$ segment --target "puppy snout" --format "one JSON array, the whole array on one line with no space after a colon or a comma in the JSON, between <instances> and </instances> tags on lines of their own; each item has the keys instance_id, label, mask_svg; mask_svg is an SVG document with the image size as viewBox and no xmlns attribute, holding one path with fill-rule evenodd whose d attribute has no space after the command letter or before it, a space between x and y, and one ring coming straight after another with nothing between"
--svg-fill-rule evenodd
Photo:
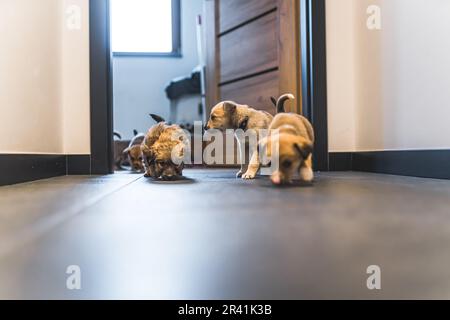
<instances>
[{"instance_id":1,"label":"puppy snout","mask_svg":"<svg viewBox=\"0 0 450 320\"><path fill-rule=\"evenodd\" d=\"M281 185L286 183L286 177L282 172L278 171L277 171L273 173L271 177L271 180L274 185Z\"/></svg>"},{"instance_id":2,"label":"puppy snout","mask_svg":"<svg viewBox=\"0 0 450 320\"><path fill-rule=\"evenodd\" d=\"M143 165L139 162L133 162L132 165L132 169L136 171L137 171L141 170L142 166Z\"/></svg>"},{"instance_id":3,"label":"puppy snout","mask_svg":"<svg viewBox=\"0 0 450 320\"><path fill-rule=\"evenodd\" d=\"M208 122L206 125L205 123L204 130L206 131L210 129Z\"/></svg>"},{"instance_id":4,"label":"puppy snout","mask_svg":"<svg viewBox=\"0 0 450 320\"><path fill-rule=\"evenodd\" d=\"M271 179L272 183L276 185L280 185L282 182L282 181L281 177L279 173L276 173L272 175Z\"/></svg>"},{"instance_id":5,"label":"puppy snout","mask_svg":"<svg viewBox=\"0 0 450 320\"><path fill-rule=\"evenodd\" d=\"M164 175L163 174L162 179L166 181L171 181L176 179L174 178L178 177L172 174L166 174L168 175Z\"/></svg>"},{"instance_id":6,"label":"puppy snout","mask_svg":"<svg viewBox=\"0 0 450 320\"><path fill-rule=\"evenodd\" d=\"M175 167L171 166L170 166L166 168L165 169L161 176L163 180L173 180L178 177Z\"/></svg>"}]
</instances>

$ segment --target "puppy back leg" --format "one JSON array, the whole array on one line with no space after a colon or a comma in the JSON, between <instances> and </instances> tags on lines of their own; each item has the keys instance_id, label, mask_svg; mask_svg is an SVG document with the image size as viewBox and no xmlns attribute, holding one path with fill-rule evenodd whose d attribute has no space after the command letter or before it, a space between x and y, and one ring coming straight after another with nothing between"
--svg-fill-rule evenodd
<instances>
[{"instance_id":1,"label":"puppy back leg","mask_svg":"<svg viewBox=\"0 0 450 320\"><path fill-rule=\"evenodd\" d=\"M301 179L302 180L306 182L312 182L314 179L314 173L312 167L312 155L311 155L304 161L305 162L301 165L299 174Z\"/></svg>"}]
</instances>

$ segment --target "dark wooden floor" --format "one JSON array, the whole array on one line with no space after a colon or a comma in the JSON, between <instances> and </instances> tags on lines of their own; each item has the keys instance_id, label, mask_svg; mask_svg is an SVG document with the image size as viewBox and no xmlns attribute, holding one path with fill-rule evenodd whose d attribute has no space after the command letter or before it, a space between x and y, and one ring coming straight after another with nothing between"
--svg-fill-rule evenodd
<instances>
[{"instance_id":1,"label":"dark wooden floor","mask_svg":"<svg viewBox=\"0 0 450 320\"><path fill-rule=\"evenodd\" d=\"M124 174L102 177L65 177L0 188L0 298L70 298L230 299L381 298L450 298L450 181L446 181L357 173L320 173L313 187L305 185L279 189L271 186L267 178L245 181L234 179L235 170L187 170L187 180L171 183L157 183L134 175ZM82 291L71 291L66 288L66 268L70 265L79 265L82 273ZM368 265L380 265L382 274L382 290L370 291L366 286Z\"/></svg>"}]
</instances>

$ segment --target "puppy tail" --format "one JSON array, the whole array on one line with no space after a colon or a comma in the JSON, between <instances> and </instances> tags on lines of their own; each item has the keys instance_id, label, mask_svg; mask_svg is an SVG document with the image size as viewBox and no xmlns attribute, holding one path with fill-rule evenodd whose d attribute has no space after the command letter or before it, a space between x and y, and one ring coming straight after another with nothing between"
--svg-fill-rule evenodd
<instances>
[{"instance_id":1,"label":"puppy tail","mask_svg":"<svg viewBox=\"0 0 450 320\"><path fill-rule=\"evenodd\" d=\"M277 107L277 101L275 97L271 96L270 99L274 106L275 107Z\"/></svg>"},{"instance_id":2,"label":"puppy tail","mask_svg":"<svg viewBox=\"0 0 450 320\"><path fill-rule=\"evenodd\" d=\"M118 138L120 141L122 138L122 137L120 133L116 131L114 131L114 136Z\"/></svg>"},{"instance_id":3,"label":"puppy tail","mask_svg":"<svg viewBox=\"0 0 450 320\"><path fill-rule=\"evenodd\" d=\"M156 121L158 123L165 122L165 119L159 116L154 114L150 114L150 115L154 121Z\"/></svg>"},{"instance_id":4,"label":"puppy tail","mask_svg":"<svg viewBox=\"0 0 450 320\"><path fill-rule=\"evenodd\" d=\"M276 104L277 109L277 113L285 113L285 102L288 100L294 100L295 98L296 97L292 94L283 94L278 100Z\"/></svg>"}]
</instances>

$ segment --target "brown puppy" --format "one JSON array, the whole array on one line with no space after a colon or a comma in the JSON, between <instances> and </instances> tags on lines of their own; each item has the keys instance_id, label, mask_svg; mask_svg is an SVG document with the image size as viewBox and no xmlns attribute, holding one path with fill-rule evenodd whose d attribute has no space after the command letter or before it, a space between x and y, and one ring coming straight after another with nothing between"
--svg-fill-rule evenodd
<instances>
[{"instance_id":1,"label":"brown puppy","mask_svg":"<svg viewBox=\"0 0 450 320\"><path fill-rule=\"evenodd\" d=\"M131 141L128 146L124 151L124 153L128 158L131 168L132 171L143 172L144 170L143 158L141 149L141 145L145 138L145 134L139 134L135 129L134 131L134 135L135 135Z\"/></svg>"},{"instance_id":2,"label":"brown puppy","mask_svg":"<svg viewBox=\"0 0 450 320\"><path fill-rule=\"evenodd\" d=\"M285 114L282 113L275 116L269 128L271 133L260 141L261 148L268 158L274 161L273 155L278 161L279 169L272 173L271 179L273 183L277 185L291 183L294 175L298 173L301 180L311 182L314 177L312 166L312 155L314 140L314 136L313 127L305 117L293 113Z\"/></svg>"},{"instance_id":3,"label":"brown puppy","mask_svg":"<svg viewBox=\"0 0 450 320\"><path fill-rule=\"evenodd\" d=\"M114 168L116 171L125 169L123 167L123 166L127 166L129 165L127 156L124 154L124 150L129 147L130 141L131 140L122 140L122 137L120 133L114 131Z\"/></svg>"},{"instance_id":4,"label":"brown puppy","mask_svg":"<svg viewBox=\"0 0 450 320\"><path fill-rule=\"evenodd\" d=\"M146 135L144 141L141 146L146 171L145 176L156 179L161 178L164 180L171 180L181 176L184 168L185 151L190 149L189 147L190 143L184 131L177 125L167 125L162 117L151 115L154 120L159 122L151 128Z\"/></svg>"},{"instance_id":5,"label":"brown puppy","mask_svg":"<svg viewBox=\"0 0 450 320\"><path fill-rule=\"evenodd\" d=\"M258 131L261 129L268 129L273 117L270 113L252 108L247 105L238 104L232 101L225 101L218 104L212 109L210 117L205 129L217 129L221 130L232 129L236 130L241 129L244 131L251 129L257 133L257 139L259 139ZM244 137L236 135L239 146L241 169L236 176L245 179L254 179L260 167L257 145L247 144ZM286 94L279 98L276 103L277 112L284 112L284 102L290 99L294 99L294 95ZM250 163L247 164L245 160L245 150L249 148L250 156Z\"/></svg>"}]
</instances>

